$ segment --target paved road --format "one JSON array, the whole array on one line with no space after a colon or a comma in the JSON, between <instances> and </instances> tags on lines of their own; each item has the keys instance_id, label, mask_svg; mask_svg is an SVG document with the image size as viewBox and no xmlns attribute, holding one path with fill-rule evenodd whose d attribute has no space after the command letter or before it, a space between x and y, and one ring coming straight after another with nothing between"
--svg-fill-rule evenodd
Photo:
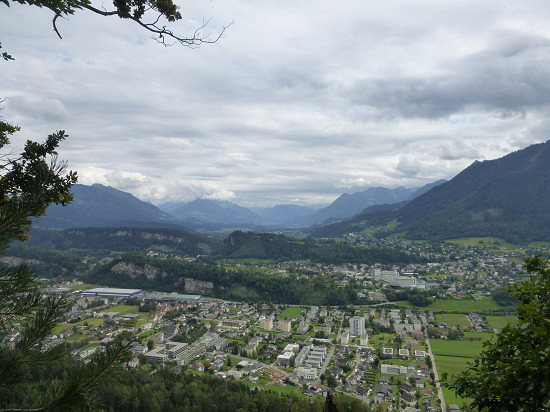
<instances>
[{"instance_id":1,"label":"paved road","mask_svg":"<svg viewBox=\"0 0 550 412\"><path fill-rule=\"evenodd\" d=\"M446 407L443 392L440 384L438 372L437 370L435 358L432 353L429 338L427 334L427 332L425 336L428 350L428 357L429 355L432 361L432 367L434 374L436 387L438 391L438 395L441 402L441 408L442 411L446 411Z\"/></svg>"},{"instance_id":2,"label":"paved road","mask_svg":"<svg viewBox=\"0 0 550 412\"><path fill-rule=\"evenodd\" d=\"M335 344L332 344L328 354L325 360L325 361L319 371L318 378L317 382L320 383L320 376L325 373L326 370L331 360L335 350ZM341 332L343 323L343 315L338 329L337 335Z\"/></svg>"},{"instance_id":3,"label":"paved road","mask_svg":"<svg viewBox=\"0 0 550 412\"><path fill-rule=\"evenodd\" d=\"M319 377L323 374L324 374L332 357L334 353L334 352L335 345L332 345L326 358L325 361L319 371ZM320 383L320 378L319 381Z\"/></svg>"}]
</instances>

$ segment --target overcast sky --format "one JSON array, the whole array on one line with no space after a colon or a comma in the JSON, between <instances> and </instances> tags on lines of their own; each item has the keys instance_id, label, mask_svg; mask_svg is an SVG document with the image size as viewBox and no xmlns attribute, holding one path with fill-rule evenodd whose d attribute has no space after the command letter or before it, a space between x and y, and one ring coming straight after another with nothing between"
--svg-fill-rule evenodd
<instances>
[{"instance_id":1,"label":"overcast sky","mask_svg":"<svg viewBox=\"0 0 550 412\"><path fill-rule=\"evenodd\" d=\"M220 42L193 50L180 46L162 47L142 29L117 17L106 18L83 11L57 23L62 40L53 32L51 11L15 4L8 8L0 3L0 43L17 60L0 64L0 96L5 99L1 116L23 128L13 140L20 148L26 138L41 139L53 130L64 129L71 136L61 145L60 154L79 175L80 184L102 183L135 194L138 198L157 204L167 201L188 201L200 197L228 200L244 206L329 203L342 193L354 193L373 186L416 187L442 178L449 179L476 160L492 159L550 138L550 8L547 1L411 0L374 2L338 0L330 1L201 0L188 2L181 11L185 20L172 25L174 31L187 35L206 18L212 19L208 26L214 37L222 26L233 22Z\"/></svg>"}]
</instances>

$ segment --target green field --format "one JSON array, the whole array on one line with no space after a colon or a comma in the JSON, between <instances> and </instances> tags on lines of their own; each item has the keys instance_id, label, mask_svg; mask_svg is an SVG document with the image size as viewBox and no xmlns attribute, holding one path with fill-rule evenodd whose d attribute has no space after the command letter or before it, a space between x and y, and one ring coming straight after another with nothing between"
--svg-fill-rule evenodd
<instances>
[{"instance_id":1,"label":"green field","mask_svg":"<svg viewBox=\"0 0 550 412\"><path fill-rule=\"evenodd\" d=\"M76 324L80 325L84 325L85 321L89 326L95 326L103 324L103 321L105 321L101 318L89 318L76 322Z\"/></svg>"},{"instance_id":2,"label":"green field","mask_svg":"<svg viewBox=\"0 0 550 412\"><path fill-rule=\"evenodd\" d=\"M291 318L297 318L300 314L302 311L306 310L306 308L298 307L289 307L279 314L278 318L282 318L286 317Z\"/></svg>"},{"instance_id":3,"label":"green field","mask_svg":"<svg viewBox=\"0 0 550 412\"><path fill-rule=\"evenodd\" d=\"M483 348L482 341L472 341L462 340L460 341L454 340L434 339L430 339L430 343L432 351L436 357L439 355L464 358L472 358L479 354Z\"/></svg>"},{"instance_id":4,"label":"green field","mask_svg":"<svg viewBox=\"0 0 550 412\"><path fill-rule=\"evenodd\" d=\"M435 361L440 379L445 372L448 375L454 375L459 373L468 367L468 362L473 362L473 357L461 357L441 355L435 354ZM465 401L469 403L472 399L457 397L453 391L444 387L442 388L446 404L455 404L462 406ZM430 340L433 349L433 344L434 340Z\"/></svg>"},{"instance_id":5,"label":"green field","mask_svg":"<svg viewBox=\"0 0 550 412\"><path fill-rule=\"evenodd\" d=\"M395 335L396 334L388 333L379 333L369 337L369 343L370 345L374 345L377 347L390 346L394 343Z\"/></svg>"},{"instance_id":6,"label":"green field","mask_svg":"<svg viewBox=\"0 0 550 412\"><path fill-rule=\"evenodd\" d=\"M387 362L390 364L400 366L405 366L409 364L414 364L418 366L416 367L420 367L421 363L419 362L412 361L408 359L406 360L394 358L390 359L388 359L383 362Z\"/></svg>"},{"instance_id":7,"label":"green field","mask_svg":"<svg viewBox=\"0 0 550 412\"><path fill-rule=\"evenodd\" d=\"M468 362L472 362L473 358L462 358L450 356L440 355L436 355L436 362L438 373L441 376L445 372L449 375L457 374L464 370L468 366Z\"/></svg>"},{"instance_id":8,"label":"green field","mask_svg":"<svg viewBox=\"0 0 550 412\"><path fill-rule=\"evenodd\" d=\"M263 385L258 382L258 383L243 380L242 382L251 388L260 387L265 388L263 389L269 390L280 393L291 394L289 393L294 393L299 396L306 396L302 394L302 388L296 386L288 385L284 386L272 385Z\"/></svg>"},{"instance_id":9,"label":"green field","mask_svg":"<svg viewBox=\"0 0 550 412\"><path fill-rule=\"evenodd\" d=\"M501 309L500 306L491 298L489 297L478 300L462 300L440 299L425 307L414 306L408 301L401 301L391 302L395 305L405 308L425 310L430 310L436 312L456 312L463 313L493 311Z\"/></svg>"},{"instance_id":10,"label":"green field","mask_svg":"<svg viewBox=\"0 0 550 412\"><path fill-rule=\"evenodd\" d=\"M496 336L495 335L494 333L486 332L464 332L464 336L465 340L479 340L483 341L492 339Z\"/></svg>"},{"instance_id":11,"label":"green field","mask_svg":"<svg viewBox=\"0 0 550 412\"><path fill-rule=\"evenodd\" d=\"M466 315L462 314L436 314L435 317L438 324L443 322L449 326L472 326Z\"/></svg>"},{"instance_id":12,"label":"green field","mask_svg":"<svg viewBox=\"0 0 550 412\"><path fill-rule=\"evenodd\" d=\"M229 258L227 259L223 259L217 260L217 263L222 264L236 265L240 264L250 266L258 265L263 264L273 264L277 262L276 260L272 259L245 258L237 258L233 259Z\"/></svg>"},{"instance_id":13,"label":"green field","mask_svg":"<svg viewBox=\"0 0 550 412\"><path fill-rule=\"evenodd\" d=\"M89 326L99 325L103 324L103 319L101 318L88 318L77 322L73 324L61 323L63 324L58 324L53 328L52 329L52 333L55 334L59 333L65 330L73 328L71 327L77 325L83 325L86 321Z\"/></svg>"},{"instance_id":14,"label":"green field","mask_svg":"<svg viewBox=\"0 0 550 412\"><path fill-rule=\"evenodd\" d=\"M446 405L449 406L447 405L455 404L461 407L463 406L464 402L470 403L474 400L473 399L458 397L456 395L453 391L447 388L443 387L442 389L444 396Z\"/></svg>"},{"instance_id":15,"label":"green field","mask_svg":"<svg viewBox=\"0 0 550 412\"><path fill-rule=\"evenodd\" d=\"M471 341L467 340L458 341L435 339L430 339L430 343L432 351L435 357L435 361L438 373L441 379L443 374L454 375L459 373L468 367L468 363L473 363L473 359L483 350L483 341L496 336L490 333L485 333L465 332L465 338L481 338L482 340ZM469 399L457 398L454 392L444 387L443 390L446 404L455 404L462 406L464 401L469 402Z\"/></svg>"},{"instance_id":16,"label":"green field","mask_svg":"<svg viewBox=\"0 0 550 412\"><path fill-rule=\"evenodd\" d=\"M462 371L468 366L468 362L472 362L472 358L460 358L449 356L436 355L436 364L439 376L441 377L443 373L447 373L449 376L460 373ZM469 403L472 399L457 397L453 391L445 387L442 388L446 404L455 404L462 406L465 401Z\"/></svg>"},{"instance_id":17,"label":"green field","mask_svg":"<svg viewBox=\"0 0 550 412\"><path fill-rule=\"evenodd\" d=\"M466 238L450 239L445 242L450 243L465 247L475 247L473 246L492 248L498 248L505 247L505 248L521 250L523 246L511 244L507 242L502 238L488 237L472 237L470 238Z\"/></svg>"},{"instance_id":18,"label":"green field","mask_svg":"<svg viewBox=\"0 0 550 412\"><path fill-rule=\"evenodd\" d=\"M144 332L143 332L138 335L138 338L141 339L145 339L156 334L157 332L154 330L149 330Z\"/></svg>"},{"instance_id":19,"label":"green field","mask_svg":"<svg viewBox=\"0 0 550 412\"><path fill-rule=\"evenodd\" d=\"M531 247L545 248L550 249L550 243L548 242L533 242L528 245Z\"/></svg>"},{"instance_id":20,"label":"green field","mask_svg":"<svg viewBox=\"0 0 550 412\"><path fill-rule=\"evenodd\" d=\"M73 327L69 324L58 324L52 328L52 334L57 334L62 332Z\"/></svg>"},{"instance_id":21,"label":"green field","mask_svg":"<svg viewBox=\"0 0 550 412\"><path fill-rule=\"evenodd\" d=\"M140 327L149 322L149 314L147 313L139 313L140 317L135 326L136 329L140 328Z\"/></svg>"},{"instance_id":22,"label":"green field","mask_svg":"<svg viewBox=\"0 0 550 412\"><path fill-rule=\"evenodd\" d=\"M111 308L105 309L100 312L106 313L104 312L117 312L121 315L124 315L130 313L137 313L138 311L138 306L122 305L118 305Z\"/></svg>"},{"instance_id":23,"label":"green field","mask_svg":"<svg viewBox=\"0 0 550 412\"><path fill-rule=\"evenodd\" d=\"M90 337L90 334L82 335L78 334L70 336L66 340L69 342L74 342L82 340L85 340Z\"/></svg>"},{"instance_id":24,"label":"green field","mask_svg":"<svg viewBox=\"0 0 550 412\"><path fill-rule=\"evenodd\" d=\"M429 305L426 309L434 311L450 311L466 313L469 312L481 312L500 309L500 307L491 297L478 300L445 300L439 299Z\"/></svg>"},{"instance_id":25,"label":"green field","mask_svg":"<svg viewBox=\"0 0 550 412\"><path fill-rule=\"evenodd\" d=\"M100 343L97 341L93 341L95 342L91 342L88 344L83 348L81 349L86 349L94 347L96 347L100 346Z\"/></svg>"},{"instance_id":26,"label":"green field","mask_svg":"<svg viewBox=\"0 0 550 412\"><path fill-rule=\"evenodd\" d=\"M518 321L517 317L513 316L487 316L486 319L488 325L493 328L500 329L504 328L508 323L516 324L519 322Z\"/></svg>"}]
</instances>

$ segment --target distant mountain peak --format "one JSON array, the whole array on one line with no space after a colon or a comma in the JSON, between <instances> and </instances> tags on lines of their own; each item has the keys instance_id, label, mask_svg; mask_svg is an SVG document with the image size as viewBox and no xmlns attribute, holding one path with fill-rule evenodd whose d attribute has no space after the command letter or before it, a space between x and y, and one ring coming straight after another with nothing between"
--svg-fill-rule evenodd
<instances>
[{"instance_id":1,"label":"distant mountain peak","mask_svg":"<svg viewBox=\"0 0 550 412\"><path fill-rule=\"evenodd\" d=\"M183 205L172 210L172 215L180 219L185 220L193 218L205 222L232 224L261 224L261 218L248 209L237 205L228 201L207 199L203 198L199 198Z\"/></svg>"},{"instance_id":2,"label":"distant mountain peak","mask_svg":"<svg viewBox=\"0 0 550 412\"><path fill-rule=\"evenodd\" d=\"M425 193L396 208L386 208L382 210L367 210L350 221L336 224L329 228L323 228L324 233L338 233L361 230L367 226L397 220L399 224L395 230L406 233L406 237L414 239L435 239L440 240L461 237L500 237L512 242L525 243L536 241L550 241L550 140L513 152L494 160L475 161L449 181L435 186Z\"/></svg>"},{"instance_id":3,"label":"distant mountain peak","mask_svg":"<svg viewBox=\"0 0 550 412\"><path fill-rule=\"evenodd\" d=\"M36 226L41 227L59 228L63 229L77 227L104 227L126 225L142 226L147 225L151 226L160 225L178 225L176 219L151 204L141 201L131 194L111 187L96 183L90 186L79 184L74 185L71 190L75 199L66 207L53 205L48 208L46 215L37 220Z\"/></svg>"}]
</instances>

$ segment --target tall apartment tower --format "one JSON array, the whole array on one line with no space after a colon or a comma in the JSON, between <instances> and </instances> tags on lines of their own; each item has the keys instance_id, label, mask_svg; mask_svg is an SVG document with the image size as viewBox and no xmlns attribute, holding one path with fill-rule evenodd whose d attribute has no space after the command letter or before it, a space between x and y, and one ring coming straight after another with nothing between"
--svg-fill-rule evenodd
<instances>
[{"instance_id":1,"label":"tall apartment tower","mask_svg":"<svg viewBox=\"0 0 550 412\"><path fill-rule=\"evenodd\" d=\"M365 320L363 317L357 316L353 316L355 317L350 318L350 334L352 335L359 336L363 335L364 332L365 334Z\"/></svg>"}]
</instances>

